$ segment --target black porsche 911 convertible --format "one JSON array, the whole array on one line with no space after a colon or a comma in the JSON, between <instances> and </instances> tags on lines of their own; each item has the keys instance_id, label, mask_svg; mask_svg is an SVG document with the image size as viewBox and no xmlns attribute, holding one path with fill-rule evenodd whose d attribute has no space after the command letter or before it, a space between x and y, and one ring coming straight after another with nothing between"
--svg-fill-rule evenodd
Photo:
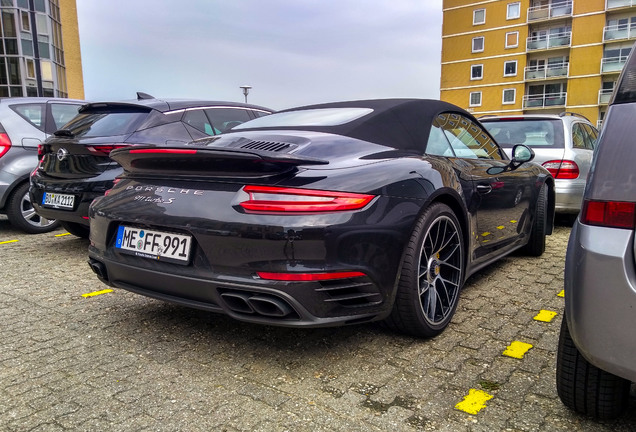
<instances>
[{"instance_id":1,"label":"black porsche 911 convertible","mask_svg":"<svg viewBox=\"0 0 636 432\"><path fill-rule=\"evenodd\" d=\"M515 147L511 161L472 115L453 105L435 100L394 99L330 103L286 110L242 124L228 133L172 148L141 146L113 151L110 155L125 171L111 191L91 204L89 264L100 279L109 285L151 297L224 314L248 322L286 326L329 326L385 320L389 327L416 336L431 337L443 331L454 315L464 280L475 271L519 248L536 257L544 252L546 235L552 233L554 208L554 181L547 170L530 162L534 153L524 145Z\"/></svg>"}]
</instances>

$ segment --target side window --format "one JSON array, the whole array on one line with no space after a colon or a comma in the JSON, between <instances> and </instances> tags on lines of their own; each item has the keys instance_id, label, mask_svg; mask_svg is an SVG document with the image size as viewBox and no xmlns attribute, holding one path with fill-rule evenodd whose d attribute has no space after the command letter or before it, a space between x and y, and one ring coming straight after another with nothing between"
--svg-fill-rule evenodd
<instances>
[{"instance_id":1,"label":"side window","mask_svg":"<svg viewBox=\"0 0 636 432\"><path fill-rule=\"evenodd\" d=\"M443 130L435 121L431 128L425 152L426 154L433 155L450 157L454 157L455 155L452 149L448 140L445 135Z\"/></svg>"},{"instance_id":2,"label":"side window","mask_svg":"<svg viewBox=\"0 0 636 432\"><path fill-rule=\"evenodd\" d=\"M575 123L572 129L572 133L573 147L579 149L585 149L586 147L585 138L585 134L583 129L579 123Z\"/></svg>"},{"instance_id":3,"label":"side window","mask_svg":"<svg viewBox=\"0 0 636 432\"><path fill-rule=\"evenodd\" d=\"M23 104L19 105L14 105L10 107L24 119L34 126L44 132L45 105L46 104Z\"/></svg>"},{"instance_id":4,"label":"side window","mask_svg":"<svg viewBox=\"0 0 636 432\"><path fill-rule=\"evenodd\" d=\"M59 129L61 128L76 116L81 105L51 103L50 106L51 110L51 114L55 125L54 129Z\"/></svg>"},{"instance_id":5,"label":"side window","mask_svg":"<svg viewBox=\"0 0 636 432\"><path fill-rule=\"evenodd\" d=\"M596 143L598 135L597 131L591 126L587 124L582 125L587 133L588 140L587 145L589 149L594 150Z\"/></svg>"},{"instance_id":6,"label":"side window","mask_svg":"<svg viewBox=\"0 0 636 432\"><path fill-rule=\"evenodd\" d=\"M202 109L196 109L192 110L187 110L183 118L183 122L208 135L214 135L220 133L220 131L214 129Z\"/></svg>"},{"instance_id":7,"label":"side window","mask_svg":"<svg viewBox=\"0 0 636 432\"><path fill-rule=\"evenodd\" d=\"M447 138L454 152L457 157L474 159L476 158L498 160L504 160L498 146L480 126L469 119L454 113L445 113L437 116L434 124L442 129Z\"/></svg>"},{"instance_id":8,"label":"side window","mask_svg":"<svg viewBox=\"0 0 636 432\"><path fill-rule=\"evenodd\" d=\"M247 110L238 108L210 108L205 110L206 113L211 123L215 129L221 132L225 132L238 125L251 119Z\"/></svg>"},{"instance_id":9,"label":"side window","mask_svg":"<svg viewBox=\"0 0 636 432\"><path fill-rule=\"evenodd\" d=\"M269 113L268 112L256 110L253 110L251 111L255 118L263 117L264 116L269 115Z\"/></svg>"}]
</instances>

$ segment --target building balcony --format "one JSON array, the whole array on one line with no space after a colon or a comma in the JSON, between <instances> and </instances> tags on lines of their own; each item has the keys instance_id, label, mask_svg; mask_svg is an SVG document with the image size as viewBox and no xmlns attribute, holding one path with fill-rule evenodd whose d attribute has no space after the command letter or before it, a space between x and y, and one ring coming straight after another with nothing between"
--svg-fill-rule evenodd
<instances>
[{"instance_id":1,"label":"building balcony","mask_svg":"<svg viewBox=\"0 0 636 432\"><path fill-rule=\"evenodd\" d=\"M543 50L547 49L556 48L569 47L571 44L571 32L565 32L563 33L551 34L539 36L531 37L527 38L527 51Z\"/></svg>"},{"instance_id":2,"label":"building balcony","mask_svg":"<svg viewBox=\"0 0 636 432\"><path fill-rule=\"evenodd\" d=\"M608 104L610 99L613 92L613 89L602 89L599 91L598 100L598 104L600 105L604 105Z\"/></svg>"},{"instance_id":3,"label":"building balcony","mask_svg":"<svg viewBox=\"0 0 636 432\"><path fill-rule=\"evenodd\" d=\"M557 3L549 4L550 5L534 6L529 8L527 14L527 20L528 22L558 18L572 16L572 0Z\"/></svg>"},{"instance_id":4,"label":"building balcony","mask_svg":"<svg viewBox=\"0 0 636 432\"><path fill-rule=\"evenodd\" d=\"M565 62L564 63L547 65L548 66L529 66L525 68L524 74L525 80L543 80L552 78L565 77L569 76L569 63Z\"/></svg>"},{"instance_id":5,"label":"building balcony","mask_svg":"<svg viewBox=\"0 0 636 432\"><path fill-rule=\"evenodd\" d=\"M636 0L606 0L606 10L636 6Z\"/></svg>"},{"instance_id":6,"label":"building balcony","mask_svg":"<svg viewBox=\"0 0 636 432\"><path fill-rule=\"evenodd\" d=\"M611 41L636 38L636 26L620 25L615 25L611 26L605 26L603 34L603 42Z\"/></svg>"},{"instance_id":7,"label":"building balcony","mask_svg":"<svg viewBox=\"0 0 636 432\"><path fill-rule=\"evenodd\" d=\"M562 92L560 93L551 93L532 95L525 95L523 98L523 109L532 108L544 108L562 106L566 105L567 92Z\"/></svg>"},{"instance_id":8,"label":"building balcony","mask_svg":"<svg viewBox=\"0 0 636 432\"><path fill-rule=\"evenodd\" d=\"M597 122L596 126L599 131L601 130L603 124L603 120L597 120Z\"/></svg>"},{"instance_id":9,"label":"building balcony","mask_svg":"<svg viewBox=\"0 0 636 432\"><path fill-rule=\"evenodd\" d=\"M617 57L602 58L601 63L601 73L617 73L621 71L627 60L627 56L621 56Z\"/></svg>"}]
</instances>

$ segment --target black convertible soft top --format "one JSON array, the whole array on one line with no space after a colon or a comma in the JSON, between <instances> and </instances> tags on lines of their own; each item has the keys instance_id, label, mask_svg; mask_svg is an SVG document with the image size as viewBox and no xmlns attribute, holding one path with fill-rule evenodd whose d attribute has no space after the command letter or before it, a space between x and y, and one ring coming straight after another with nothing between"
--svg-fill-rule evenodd
<instances>
[{"instance_id":1,"label":"black convertible soft top","mask_svg":"<svg viewBox=\"0 0 636 432\"><path fill-rule=\"evenodd\" d=\"M427 142L431 125L437 115L446 112L452 112L463 115L478 123L468 112L452 104L438 100L422 99L377 99L371 100L348 101L311 105L279 111L278 113L327 108L372 108L373 112L341 125L329 126L303 126L249 127L250 123L246 123L239 129L244 130L304 130L331 133L351 137L402 150L421 150L423 143Z\"/></svg>"}]
</instances>

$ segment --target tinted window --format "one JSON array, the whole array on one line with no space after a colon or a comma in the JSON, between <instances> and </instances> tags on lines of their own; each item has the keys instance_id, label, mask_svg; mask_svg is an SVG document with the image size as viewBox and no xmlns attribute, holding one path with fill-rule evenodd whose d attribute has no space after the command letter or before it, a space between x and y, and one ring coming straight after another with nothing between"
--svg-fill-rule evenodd
<instances>
[{"instance_id":1,"label":"tinted window","mask_svg":"<svg viewBox=\"0 0 636 432\"><path fill-rule=\"evenodd\" d=\"M53 103L49 106L51 107L51 112L55 125L55 129L59 129L70 121L78 114L78 110L81 105L63 104L59 104Z\"/></svg>"},{"instance_id":2,"label":"tinted window","mask_svg":"<svg viewBox=\"0 0 636 432\"><path fill-rule=\"evenodd\" d=\"M591 126L587 124L582 125L586 132L589 140L589 148L593 150L596 144L596 142L598 135L596 129Z\"/></svg>"},{"instance_id":3,"label":"tinted window","mask_svg":"<svg viewBox=\"0 0 636 432\"><path fill-rule=\"evenodd\" d=\"M23 118L40 130L44 130L45 104L23 104L19 105L14 105L10 107Z\"/></svg>"},{"instance_id":4,"label":"tinted window","mask_svg":"<svg viewBox=\"0 0 636 432\"><path fill-rule=\"evenodd\" d=\"M276 113L263 117L254 120L247 125L241 126L236 129L266 127L283 127L306 126L335 126L344 124L360 118L372 112L372 108L320 108L316 109L311 109Z\"/></svg>"},{"instance_id":5,"label":"tinted window","mask_svg":"<svg viewBox=\"0 0 636 432\"><path fill-rule=\"evenodd\" d=\"M517 144L524 144L530 147L553 148L564 148L564 139L562 122L556 119L552 120L548 119L521 119L519 120L509 120L487 121L482 122L483 126L489 131L499 145L505 148L510 148Z\"/></svg>"},{"instance_id":6,"label":"tinted window","mask_svg":"<svg viewBox=\"0 0 636 432\"><path fill-rule=\"evenodd\" d=\"M453 150L450 146L449 142L444 133L443 129L438 125L434 124L431 128L426 148L426 154L450 157L454 156Z\"/></svg>"},{"instance_id":7,"label":"tinted window","mask_svg":"<svg viewBox=\"0 0 636 432\"><path fill-rule=\"evenodd\" d=\"M497 145L481 127L469 119L457 114L451 113L437 115L434 125L440 127L443 131L457 157L474 159L476 158L502 160L503 158Z\"/></svg>"},{"instance_id":8,"label":"tinted window","mask_svg":"<svg viewBox=\"0 0 636 432\"><path fill-rule=\"evenodd\" d=\"M182 120L187 124L204 133L208 135L214 135L220 133L220 131L213 128L209 120L204 111L200 109L194 110L187 110Z\"/></svg>"},{"instance_id":9,"label":"tinted window","mask_svg":"<svg viewBox=\"0 0 636 432\"><path fill-rule=\"evenodd\" d=\"M227 108L210 108L205 110L206 113L214 129L221 132L225 132L250 120L251 118L247 110L243 109Z\"/></svg>"},{"instance_id":10,"label":"tinted window","mask_svg":"<svg viewBox=\"0 0 636 432\"><path fill-rule=\"evenodd\" d=\"M255 118L257 118L265 116L270 114L270 113L263 111L255 110L253 110L251 111Z\"/></svg>"},{"instance_id":11,"label":"tinted window","mask_svg":"<svg viewBox=\"0 0 636 432\"><path fill-rule=\"evenodd\" d=\"M126 112L105 112L83 113L78 115L69 123L66 126L75 137L98 137L107 136L124 135L132 133L144 120L148 116L148 112L135 112L128 111Z\"/></svg>"}]
</instances>

